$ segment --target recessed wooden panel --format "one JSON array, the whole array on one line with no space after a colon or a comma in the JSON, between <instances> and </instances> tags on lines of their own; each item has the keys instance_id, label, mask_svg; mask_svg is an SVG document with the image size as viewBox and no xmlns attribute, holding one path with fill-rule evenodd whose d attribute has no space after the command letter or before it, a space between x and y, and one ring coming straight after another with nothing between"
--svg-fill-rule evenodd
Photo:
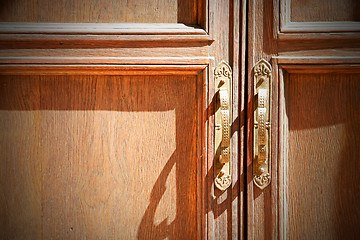
<instances>
[{"instance_id":1,"label":"recessed wooden panel","mask_svg":"<svg viewBox=\"0 0 360 240\"><path fill-rule=\"evenodd\" d=\"M360 2L357 0L295 0L291 0L291 22L313 22L324 21L328 22L335 21L360 21L360 15L359 17L360 7Z\"/></svg>"},{"instance_id":2,"label":"recessed wooden panel","mask_svg":"<svg viewBox=\"0 0 360 240\"><path fill-rule=\"evenodd\" d=\"M354 0L319 0L321 1L309 0L304 1L296 0L281 0L280 3L281 10L280 11L280 32L279 37L283 39L315 39L319 38L338 39L339 37L358 38L358 33L360 30L360 19L358 15L360 8L359 2ZM331 34L319 35L309 34L285 35L282 33L352 33L348 34L335 36Z\"/></svg>"},{"instance_id":3,"label":"recessed wooden panel","mask_svg":"<svg viewBox=\"0 0 360 240\"><path fill-rule=\"evenodd\" d=\"M124 22L145 23L174 23L197 24L197 0L138 0L134 1L122 0L101 0L97 1L87 0L74 1L62 0L51 1L45 0L2 0L0 8L0 21L5 22L50 22L73 23L120 23Z\"/></svg>"},{"instance_id":4,"label":"recessed wooden panel","mask_svg":"<svg viewBox=\"0 0 360 240\"><path fill-rule=\"evenodd\" d=\"M360 152L359 148L360 142L360 77L356 74L290 74L285 83L285 96L286 114L288 118L289 135L287 169L285 173L287 180L287 196L288 222L288 239L357 239L360 233L360 207L359 203L360 193Z\"/></svg>"},{"instance_id":5,"label":"recessed wooden panel","mask_svg":"<svg viewBox=\"0 0 360 240\"><path fill-rule=\"evenodd\" d=\"M198 105L197 76L30 76L1 76L0 85L0 223L0 239L143 239L197 239L197 208L198 134Z\"/></svg>"}]
</instances>

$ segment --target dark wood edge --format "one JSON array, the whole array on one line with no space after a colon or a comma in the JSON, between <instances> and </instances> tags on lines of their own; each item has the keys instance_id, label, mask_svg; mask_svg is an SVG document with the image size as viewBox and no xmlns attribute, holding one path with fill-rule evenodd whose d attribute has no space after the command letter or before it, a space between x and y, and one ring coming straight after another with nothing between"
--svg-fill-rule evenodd
<instances>
[{"instance_id":1,"label":"dark wood edge","mask_svg":"<svg viewBox=\"0 0 360 240\"><path fill-rule=\"evenodd\" d=\"M67 65L71 64L76 65L80 65L84 64L89 65L93 64L124 65L144 65L153 66L150 68L156 68L160 69L162 65L180 65L207 65L209 62L209 58L200 56L198 57L168 57L164 58L160 57L59 57L57 58L52 56L48 57L27 57L21 56L17 57L8 56L4 57L0 57L0 63L5 65L10 64L35 64L50 65L52 64Z\"/></svg>"},{"instance_id":2,"label":"dark wood edge","mask_svg":"<svg viewBox=\"0 0 360 240\"><path fill-rule=\"evenodd\" d=\"M289 64L289 65L285 64L281 65L281 66L285 73L304 73L302 72L311 70L311 72L315 74L318 73L360 73L360 63L356 64L338 64L330 65L332 64L322 65L315 65L311 64L303 65L293 65Z\"/></svg>"},{"instance_id":3,"label":"dark wood edge","mask_svg":"<svg viewBox=\"0 0 360 240\"><path fill-rule=\"evenodd\" d=\"M212 41L207 34L178 35L170 34L146 34L138 35L134 34L130 35L112 35L90 34L73 34L69 35L63 34L40 34L8 33L6 34L0 33L0 47L4 48L3 45L7 43L17 44L29 42L27 43L30 47L32 43L39 42L46 44L56 43L58 45L65 45L58 47L63 47L67 44L77 45L82 44L87 44L87 47L93 48L106 47L120 47L125 44L130 43L135 44L135 43L144 45L145 43L149 43L149 47L163 43L170 42L174 45L178 43L204 42L207 44Z\"/></svg>"},{"instance_id":4,"label":"dark wood edge","mask_svg":"<svg viewBox=\"0 0 360 240\"><path fill-rule=\"evenodd\" d=\"M89 65L61 64L57 65L53 64L0 64L0 75L16 74L21 75L198 75L208 67L204 64L194 65L120 65Z\"/></svg>"}]
</instances>

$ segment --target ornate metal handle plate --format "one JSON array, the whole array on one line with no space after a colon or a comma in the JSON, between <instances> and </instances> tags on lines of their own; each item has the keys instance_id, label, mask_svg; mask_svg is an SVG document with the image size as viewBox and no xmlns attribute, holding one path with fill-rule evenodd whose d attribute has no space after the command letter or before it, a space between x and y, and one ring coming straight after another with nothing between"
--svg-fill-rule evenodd
<instances>
[{"instance_id":1,"label":"ornate metal handle plate","mask_svg":"<svg viewBox=\"0 0 360 240\"><path fill-rule=\"evenodd\" d=\"M231 118L231 103L230 99L231 93L231 88L232 72L230 66L226 62L222 61L215 69L215 85L217 88L217 96L215 118L215 149L217 149L215 156L214 169L215 179L214 181L217 188L223 191L227 189L231 184L231 148L230 144L231 134L230 128Z\"/></svg>"},{"instance_id":2,"label":"ornate metal handle plate","mask_svg":"<svg viewBox=\"0 0 360 240\"><path fill-rule=\"evenodd\" d=\"M253 172L255 185L262 189L269 185L271 181L271 160L270 135L271 124L270 126L271 114L270 110L271 104L271 65L266 60L262 59L254 66L254 96L259 100L255 102L254 121L254 155Z\"/></svg>"}]
</instances>

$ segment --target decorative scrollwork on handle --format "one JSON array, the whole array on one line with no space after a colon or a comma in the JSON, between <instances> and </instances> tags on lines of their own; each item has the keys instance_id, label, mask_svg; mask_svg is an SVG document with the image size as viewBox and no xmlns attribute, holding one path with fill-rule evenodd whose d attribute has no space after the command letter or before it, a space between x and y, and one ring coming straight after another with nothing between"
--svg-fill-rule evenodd
<instances>
[{"instance_id":1,"label":"decorative scrollwork on handle","mask_svg":"<svg viewBox=\"0 0 360 240\"><path fill-rule=\"evenodd\" d=\"M254 155L253 172L255 185L262 189L269 185L271 181L271 147L270 149L271 136L270 131L271 127L270 123L271 115L270 117L271 97L271 65L266 60L262 59L254 66L254 96L258 98L257 105L255 106L254 117Z\"/></svg>"},{"instance_id":2,"label":"decorative scrollwork on handle","mask_svg":"<svg viewBox=\"0 0 360 240\"><path fill-rule=\"evenodd\" d=\"M230 144L231 134L230 127L231 129L231 88L232 72L230 66L226 62L222 61L215 69L214 73L215 77L215 83L217 87L218 95L217 93L218 98L216 102L215 123L215 148L219 150L215 155L214 168L214 175L215 177L214 182L216 187L222 191L226 190L231 184L231 148Z\"/></svg>"},{"instance_id":3,"label":"decorative scrollwork on handle","mask_svg":"<svg viewBox=\"0 0 360 240\"><path fill-rule=\"evenodd\" d=\"M216 176L215 181L215 185L219 190L223 191L227 189L231 184L231 176L224 171L220 171L218 175Z\"/></svg>"}]
</instances>

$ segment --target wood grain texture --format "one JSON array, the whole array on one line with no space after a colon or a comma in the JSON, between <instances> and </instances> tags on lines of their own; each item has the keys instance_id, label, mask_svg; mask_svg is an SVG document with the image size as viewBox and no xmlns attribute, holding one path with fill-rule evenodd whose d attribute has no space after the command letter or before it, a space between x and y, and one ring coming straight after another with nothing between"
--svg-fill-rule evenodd
<instances>
[{"instance_id":1,"label":"wood grain texture","mask_svg":"<svg viewBox=\"0 0 360 240\"><path fill-rule=\"evenodd\" d=\"M56 0L58 1L34 0L19 0L13 1L7 0L3 0L0 12L0 21L5 22L48 22L71 23L111 23L124 22L147 23L174 23L197 24L197 2L193 0L182 0L178 1L172 0L154 0L120 1L116 0L108 1L104 0L94 1L84 0L76 1Z\"/></svg>"},{"instance_id":2,"label":"wood grain texture","mask_svg":"<svg viewBox=\"0 0 360 240\"><path fill-rule=\"evenodd\" d=\"M126 76L135 75L157 75L162 76L167 75L200 75L204 69L206 69L207 65L154 65L110 65L112 64L104 65L84 65L86 64L78 65L57 65L47 64L49 65L33 64L24 65L18 64L8 64L6 65L0 65L0 75L90 75L128 75Z\"/></svg>"},{"instance_id":3,"label":"wood grain texture","mask_svg":"<svg viewBox=\"0 0 360 240\"><path fill-rule=\"evenodd\" d=\"M288 82L284 83L284 79L288 79L288 74L306 74L313 77L306 77L304 82L298 81L297 91L303 97L292 101L295 106L303 106L302 114L313 113L311 117L301 120L301 124L326 122L326 117L333 119L339 117L332 115L332 111L339 115L344 111L341 119L352 119L358 111L357 100L345 107L351 99L358 98L358 88L352 87L358 79L359 67L359 45L358 22L348 22L342 23L331 21L318 23L316 19L310 19L305 22L292 22L291 17L290 1L284 0L274 0L270 1L248 1L248 83L247 101L248 107L247 142L252 144L253 112L253 85L252 70L255 63L263 57L272 64L273 72L272 127L272 184L262 192L254 187L252 181L252 146L248 146L247 157L247 187L248 239L324 239L322 234L316 238L311 238L311 223L303 223L308 229L300 229L302 223L310 218L316 230L322 224L331 223L323 231L332 226L336 229L330 229L329 235L334 236L338 239L351 227L345 225L342 231L338 229L346 223L339 223L340 219L345 222L344 218L350 219L352 227L359 224L348 215L345 205L354 201L355 197L349 193L343 193L340 202L341 207L334 208L323 214L324 210L312 211L308 209L303 211L299 208L296 213L290 209L289 202L312 208L311 204L324 203L338 198L339 194L331 195L321 192L319 198L308 205L304 204L309 199L317 198L315 191L305 194L300 189L297 193L287 194L286 190L292 180L288 178L291 165L288 160L289 151L295 151L298 156L307 156L302 158L298 157L292 160L300 170L291 169L292 173L297 174L297 181L301 181L300 185L308 189L315 189L319 187L308 174L302 179L306 169L311 169L311 163L323 174L326 162L324 158L323 150L336 151L338 142L342 146L349 139L354 140L357 145L356 133L349 133L340 125L326 125L330 130L312 128L307 130L318 133L313 140L306 136L294 131L298 138L289 145L291 121L295 118L300 118L299 113L292 113L292 119L287 112L288 102L286 97L295 97L293 93L285 96L288 91ZM320 184L324 191L337 189L343 183L349 181L360 181L354 174L357 170L351 170L351 176L342 176L329 180L329 176L334 173L334 163L329 163L330 171L318 177ZM313 112L315 100L312 96L316 96L319 102L322 96L330 110ZM350 156L358 158L358 150L351 143L346 156L339 156L346 159ZM321 74L340 78L327 81L321 79L321 85L316 81ZM298 9L300 15L306 15L306 9ZM354 132L360 132L355 125L349 128ZM327 214L329 218L322 223L321 218ZM299 235L290 235L291 231L298 230ZM309 151L300 145L307 146L313 144ZM289 222L290 211L292 211L292 223ZM329 13L321 8L322 14L326 15ZM303 214L303 218L296 219L298 214ZM333 148L323 146L327 142ZM328 159L336 159L336 153ZM334 227L333 222L337 222L340 226ZM341 82L342 86L336 85L337 81ZM329 137L332 133L335 140ZM355 169L357 163L352 162ZM319 90L319 95L313 92ZM335 106L328 106L335 102ZM294 190L296 185L292 184ZM312 162L307 164L307 160ZM343 213L346 217L342 218Z\"/></svg>"},{"instance_id":4,"label":"wood grain texture","mask_svg":"<svg viewBox=\"0 0 360 240\"><path fill-rule=\"evenodd\" d=\"M213 58L209 63L209 67L208 78L210 79L208 87L209 94L208 107L209 111L208 116L208 125L209 129L208 138L208 160L207 164L208 178L214 179L213 169L215 152L219 150L214 148L214 118L213 116L216 98L217 87L211 79L214 79L213 71L216 65L222 60L226 61L231 67L233 71L233 84L232 109L231 132L232 136L231 140L232 156L232 184L226 191L222 192L214 187L213 180L209 182L207 195L208 207L207 220L209 229L207 239L238 239L242 237L243 225L242 218L244 202L241 199L244 193L242 186L244 175L240 174L243 169L242 162L240 150L240 119L239 121L241 96L240 89L241 79L239 79L240 70L240 61L239 57L240 45L240 22L241 17L240 13L241 5L241 1L234 0L230 1L222 0L208 1L209 15L209 24L207 29L210 39L216 40L209 46L209 53Z\"/></svg>"},{"instance_id":5,"label":"wood grain texture","mask_svg":"<svg viewBox=\"0 0 360 240\"><path fill-rule=\"evenodd\" d=\"M233 60L237 64L238 73L234 70L234 76L235 80L237 74L238 82L238 86L233 88L234 93L238 92L239 96L237 98L238 104L238 117L234 121L234 131L238 128L238 152L239 164L238 168L239 174L239 202L240 206L239 215L239 235L238 239L247 239L247 208L246 175L246 168L247 160L246 162L247 151L246 147L247 141L245 141L247 135L246 126L246 112L247 108L246 99L247 91L246 86L247 66L246 68L247 58L247 10L246 1L240 1L239 3L240 19L238 20L239 38L236 40L239 41L238 54ZM235 48L237 44L235 39L234 44ZM236 102L236 98L234 98L234 103Z\"/></svg>"},{"instance_id":6,"label":"wood grain texture","mask_svg":"<svg viewBox=\"0 0 360 240\"><path fill-rule=\"evenodd\" d=\"M86 48L129 48L182 47L192 47L207 46L211 41L206 31L200 27L188 26L184 24L155 23L52 23L11 23L8 22L4 23L0 23L0 48L5 49L41 49L58 48L65 49L69 48L73 49Z\"/></svg>"},{"instance_id":7,"label":"wood grain texture","mask_svg":"<svg viewBox=\"0 0 360 240\"><path fill-rule=\"evenodd\" d=\"M333 0L329 1L314 1L280 0L281 8L281 32L288 33L319 33L342 32L360 32L360 23L357 14L359 7L358 2L350 0L344 1ZM330 34L326 35L331 38Z\"/></svg>"},{"instance_id":8,"label":"wood grain texture","mask_svg":"<svg viewBox=\"0 0 360 240\"><path fill-rule=\"evenodd\" d=\"M288 218L288 238L293 239L337 239L341 238L350 239L355 239L359 236L360 216L360 208L358 202L360 195L360 178L358 172L360 168L360 152L358 147L360 143L360 129L358 123L360 119L360 84L359 74L291 74L285 81L285 92L286 112L289 123L289 155L287 160L288 170L287 174Z\"/></svg>"},{"instance_id":9,"label":"wood grain texture","mask_svg":"<svg viewBox=\"0 0 360 240\"><path fill-rule=\"evenodd\" d=\"M360 48L360 33L339 33L335 34L329 33L320 33L298 34L299 33L289 34L279 33L278 38L280 40L278 44L280 52L279 55L300 55L306 52L307 56L325 56L329 57L338 56L343 52L344 52L343 56L353 56L356 54L358 57L357 53L351 50L353 48Z\"/></svg>"},{"instance_id":10,"label":"wood grain texture","mask_svg":"<svg viewBox=\"0 0 360 240\"><path fill-rule=\"evenodd\" d=\"M300 33L304 32L309 33L326 33L331 32L340 33L344 32L345 33L359 32L360 30L360 22L290 22L286 24L281 28L282 33L283 32L288 33ZM331 34L327 34L329 39L330 37L331 39ZM359 33L354 36L358 38Z\"/></svg>"},{"instance_id":11,"label":"wood grain texture","mask_svg":"<svg viewBox=\"0 0 360 240\"><path fill-rule=\"evenodd\" d=\"M360 17L358 13L360 12L360 5L358 1L354 0L297 0L290 0L291 8L291 21L296 22L312 22L323 21L327 22L330 21L360 21Z\"/></svg>"},{"instance_id":12,"label":"wood grain texture","mask_svg":"<svg viewBox=\"0 0 360 240\"><path fill-rule=\"evenodd\" d=\"M49 9L49 2L41 6L42 1L22 0L13 2L5 7L6 12L0 16L9 22L0 24L1 75L22 75L13 78L39 78L39 90L53 80L60 91L69 92L70 100L61 93L52 94L49 101L45 97L41 103L51 102L48 109L37 111L30 110L10 118L19 120L32 117L40 120L39 133L29 130L30 137L38 134L43 139L50 139L46 132L56 135L58 139L67 138L71 144L63 143L59 146L49 140L41 143L34 151L41 152L43 146L56 149L52 152L47 151L37 159L46 158L38 173L33 178L40 176L41 187L48 191L62 194L69 193L66 197L47 194L40 195L42 199L48 199L44 207L34 213L34 229L40 224L42 232L35 231L34 238L47 238L53 234L54 238L82 238L82 234L96 237L119 238L121 229L126 238L234 239L242 238L245 234L244 201L244 152L246 141L239 141L245 130L245 91L239 87L245 85L245 79L239 79L240 73L245 77L245 41L241 42L246 36L246 1L189 0L169 1L113 1L108 4L102 1L55 2L49 11L39 12L39 9ZM233 160L232 168L234 181L231 189L224 193L214 191L213 181L214 131L213 119L215 88L213 84L213 68L221 60L225 60L233 67L234 79L232 138ZM128 209L119 206L129 204L119 197L121 188L115 182L127 177L118 175L124 174L127 164L122 169L113 166L115 161L112 157L118 153L116 140L124 138L108 130L115 125L114 121L120 122L119 130L124 134L126 126L132 132L151 132L129 138L129 145L140 143L160 159L153 167L149 161L134 162L142 167L131 169L127 189L135 193L129 197L136 199ZM161 122L174 128L177 140L179 131L190 134L193 142L188 142L196 152L187 159L176 141L173 149L172 131L159 130ZM145 94L143 88L154 89L151 93L160 93L164 82L168 96L160 97L165 109L157 114L158 107L151 105L158 100L151 94ZM112 110L97 109L97 101L103 98L108 99L100 106L111 106L115 102L126 102L120 107L121 117ZM175 128L172 124L173 109L167 106L187 105L191 101L191 113L177 113L178 106L175 110ZM108 87L117 93L107 92L96 98L98 85L103 90L112 77L123 80ZM137 207L134 216L121 227L115 227L133 206ZM190 91L184 95L170 83L172 79L181 79L183 87ZM198 183L194 188L185 186L180 194L178 182L189 182L195 175ZM135 151L121 150L130 158L144 157L138 146ZM144 78L163 82L152 87L148 84L141 85ZM147 184L136 190L136 176ZM168 163L159 155L174 152ZM89 165L84 164L87 158L83 156L86 151L95 156L89 159ZM86 79L91 86L79 84L76 79ZM63 211L56 212L49 210L66 204ZM23 82L11 94L22 93ZM29 234L24 231L11 229L13 234ZM97 139L99 147L91 149L93 139ZM192 168L190 176L186 175L185 166ZM161 143L168 146L166 152L162 153ZM29 197L29 205L40 206ZM159 179L168 179L164 188L163 181L156 179L157 174ZM196 83L196 98L191 98ZM143 106L145 110L133 110L137 106ZM58 110L59 102L67 106ZM131 96L128 102L120 97ZM165 2L156 10L153 6ZM48 94L45 90L34 95ZM150 201L144 213L144 204ZM50 219L44 225L44 216ZM92 139L88 139L83 135L92 135ZM158 141L155 136L165 136ZM243 45L240 57L240 41ZM127 123L134 118L135 124ZM36 80L31 81L36 89ZM18 98L30 99L27 95ZM77 142L81 142L81 149L78 148ZM33 126L26 123L23 128ZM44 179L50 180L45 186ZM100 221L99 229L94 228ZM95 79L103 79L95 84ZM177 120L185 122L177 125ZM154 126L149 121L159 123ZM73 219L68 223L63 219ZM109 12L108 6L114 6ZM20 100L27 106L26 100ZM12 112L23 110L5 110ZM127 11L121 16L120 11ZM182 234L181 230L190 234ZM7 124L13 120L7 119ZM122 81L129 83L122 85ZM153 173L148 174L145 169ZM49 171L47 175L41 173ZM7 4L11 1L2 1Z\"/></svg>"},{"instance_id":13,"label":"wood grain texture","mask_svg":"<svg viewBox=\"0 0 360 240\"><path fill-rule=\"evenodd\" d=\"M199 134L199 90L196 76L131 76L14 76L1 76L0 126L1 130L0 147L1 181L1 239L36 239L125 238L154 239L158 238L183 239L197 239L197 211L198 207L197 180L199 144L197 138Z\"/></svg>"},{"instance_id":14,"label":"wood grain texture","mask_svg":"<svg viewBox=\"0 0 360 240\"><path fill-rule=\"evenodd\" d=\"M116 23L53 23L14 22L0 22L0 33L13 33L36 34L90 34L119 35L139 34L142 35L158 35L162 34L185 35L206 34L205 31L197 26L188 26L182 23L128 23L124 22Z\"/></svg>"},{"instance_id":15,"label":"wood grain texture","mask_svg":"<svg viewBox=\"0 0 360 240\"><path fill-rule=\"evenodd\" d=\"M272 130L271 135L271 159L272 157L271 166L272 177L271 184L263 190L261 190L253 184L253 153L254 101L254 76L253 68L258 61L263 58L272 64L273 72L272 71L273 79L277 78L276 73L276 67L270 57L277 54L277 42L275 38L277 31L275 26L278 24L278 12L275 8L279 5L279 1L247 1L248 5L248 40L247 90L247 137L247 157L246 169L247 177L247 239L276 239L278 233L276 228L277 218L277 190L276 186L277 178L276 172L277 166L277 151L275 150L277 145L277 136L276 134L278 122L273 118L271 121ZM271 116L278 116L276 104L278 86L274 79L272 88L272 98Z\"/></svg>"},{"instance_id":16,"label":"wood grain texture","mask_svg":"<svg viewBox=\"0 0 360 240\"><path fill-rule=\"evenodd\" d=\"M165 48L167 47L148 48L144 47L130 48L118 48L114 49L110 48L102 49L87 49L83 48L75 49L6 49L0 50L0 63L5 64L66 64L118 64L141 65L151 65L159 64L163 65L182 64L208 64L210 59L207 53L208 47L195 47L189 48L183 47Z\"/></svg>"}]
</instances>

